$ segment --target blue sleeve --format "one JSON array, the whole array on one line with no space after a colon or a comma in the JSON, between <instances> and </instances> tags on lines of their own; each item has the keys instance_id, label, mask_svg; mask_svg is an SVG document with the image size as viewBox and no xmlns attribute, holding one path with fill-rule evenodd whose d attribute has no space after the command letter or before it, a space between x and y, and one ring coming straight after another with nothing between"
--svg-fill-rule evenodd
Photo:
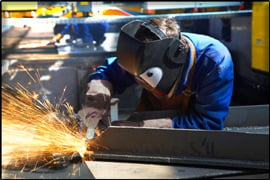
<instances>
[{"instance_id":1,"label":"blue sleeve","mask_svg":"<svg viewBox=\"0 0 270 180\"><path fill-rule=\"evenodd\" d=\"M200 84L197 90L196 98L194 108L190 114L182 116L177 116L173 117L173 127L176 128L199 129L214 130L220 130L224 128L224 122L226 117L228 113L233 90L233 81L234 77L233 68L233 64L230 56L223 59L224 64L215 65L210 72L206 74L204 79L201 84L197 81L193 82L194 83Z\"/></svg>"},{"instance_id":2,"label":"blue sleeve","mask_svg":"<svg viewBox=\"0 0 270 180\"><path fill-rule=\"evenodd\" d=\"M97 67L96 71L90 74L88 78L88 82L89 82L94 79L101 79L110 81L112 84L114 93L119 94L123 93L125 89L135 83L134 77L131 74L124 70L118 65L116 57L110 57L112 58L107 58L105 61L105 65L99 66Z\"/></svg>"},{"instance_id":3,"label":"blue sleeve","mask_svg":"<svg viewBox=\"0 0 270 180\"><path fill-rule=\"evenodd\" d=\"M71 25L72 24L66 24L63 28L61 32L62 36L63 35L67 34Z\"/></svg>"}]
</instances>

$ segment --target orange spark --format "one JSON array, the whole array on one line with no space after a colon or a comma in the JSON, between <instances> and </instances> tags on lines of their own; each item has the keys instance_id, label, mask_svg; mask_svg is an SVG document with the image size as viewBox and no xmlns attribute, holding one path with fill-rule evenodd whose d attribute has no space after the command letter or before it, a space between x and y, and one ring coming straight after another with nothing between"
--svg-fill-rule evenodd
<instances>
[{"instance_id":1,"label":"orange spark","mask_svg":"<svg viewBox=\"0 0 270 180\"><path fill-rule=\"evenodd\" d=\"M36 81L29 72L23 65L17 65L24 70L25 70L25 71L33 81L33 82L37 82Z\"/></svg>"},{"instance_id":2,"label":"orange spark","mask_svg":"<svg viewBox=\"0 0 270 180\"><path fill-rule=\"evenodd\" d=\"M57 158L61 157L68 156L78 153L82 156L86 150L86 144L78 125L78 120L73 117L73 108L67 103L63 105L67 111L63 112L56 108L47 100L44 102L37 100L38 95L35 93L31 93L25 89L21 84L18 88L14 89L8 86L4 87L2 85L2 167L15 167L19 168L23 171L31 166L33 172L34 171L42 167L58 163L54 155L58 154Z\"/></svg>"}]
</instances>

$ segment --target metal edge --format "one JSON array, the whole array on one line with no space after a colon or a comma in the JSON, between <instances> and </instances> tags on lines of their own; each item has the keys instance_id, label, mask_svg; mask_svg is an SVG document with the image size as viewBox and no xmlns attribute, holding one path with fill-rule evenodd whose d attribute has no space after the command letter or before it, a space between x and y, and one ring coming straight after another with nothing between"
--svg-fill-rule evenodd
<instances>
[{"instance_id":1,"label":"metal edge","mask_svg":"<svg viewBox=\"0 0 270 180\"><path fill-rule=\"evenodd\" d=\"M94 23L103 22L118 23L122 23L137 19L148 19L156 17L173 17L177 20L192 20L199 19L220 18L228 18L244 16L251 16L252 12L252 10L240 10L236 11L227 11L213 12L193 13L189 13L167 14L162 14L148 15L126 16L101 16L97 17L79 18L30 18L32 19L26 18L18 18L6 19L2 19L2 23L5 24L14 24L12 25L19 24L27 25L31 26L31 24L46 23L44 24L53 23L63 24L82 23Z\"/></svg>"}]
</instances>

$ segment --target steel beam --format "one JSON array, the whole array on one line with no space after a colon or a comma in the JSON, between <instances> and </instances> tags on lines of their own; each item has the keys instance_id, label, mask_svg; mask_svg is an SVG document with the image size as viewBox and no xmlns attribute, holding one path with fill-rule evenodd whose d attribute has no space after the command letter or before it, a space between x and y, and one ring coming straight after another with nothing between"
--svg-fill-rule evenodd
<instances>
[{"instance_id":1,"label":"steel beam","mask_svg":"<svg viewBox=\"0 0 270 180\"><path fill-rule=\"evenodd\" d=\"M89 150L94 152L90 158L99 159L115 160L136 161L163 163L198 165L230 167L242 168L269 169L269 134L257 134L238 132L218 131L196 130L170 129L140 128L132 127L110 127L100 136L93 140L89 146Z\"/></svg>"},{"instance_id":2,"label":"steel beam","mask_svg":"<svg viewBox=\"0 0 270 180\"><path fill-rule=\"evenodd\" d=\"M87 157L97 160L111 160L134 161L177 164L200 165L208 166L259 169L269 170L269 121L264 119L265 117L269 117L269 111L267 111L268 105L264 106L244 107L233 108L235 111L251 113L254 119L257 112L263 113L258 116L264 117L260 121L250 120L243 118L237 121L237 116L231 116L229 121L236 121L228 123L231 125L237 125L235 128L231 127L225 130L198 130L184 129L150 128L126 127L110 127L100 136L95 138L89 145L88 150L95 152L90 155L86 153ZM143 112L145 113L138 113L129 120L135 120L166 116L173 116L176 112L171 111L170 114L158 114ZM253 125L254 127L245 125Z\"/></svg>"}]
</instances>

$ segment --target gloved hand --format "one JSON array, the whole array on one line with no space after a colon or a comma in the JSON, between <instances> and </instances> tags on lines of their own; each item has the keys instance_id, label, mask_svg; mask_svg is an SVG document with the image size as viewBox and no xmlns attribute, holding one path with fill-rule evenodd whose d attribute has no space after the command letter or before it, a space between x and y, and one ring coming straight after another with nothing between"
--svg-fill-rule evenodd
<instances>
[{"instance_id":1,"label":"gloved hand","mask_svg":"<svg viewBox=\"0 0 270 180\"><path fill-rule=\"evenodd\" d=\"M53 38L53 41L56 42L58 42L59 44L60 39L64 36L60 33L56 34Z\"/></svg>"},{"instance_id":2,"label":"gloved hand","mask_svg":"<svg viewBox=\"0 0 270 180\"><path fill-rule=\"evenodd\" d=\"M86 134L86 138L91 140L94 136L94 132L98 135L103 131L109 126L110 126L110 103L112 91L112 86L110 82L106 80L91 80L93 81L89 82L87 88L85 101L83 107L78 113L82 119L84 125L87 129Z\"/></svg>"}]
</instances>

